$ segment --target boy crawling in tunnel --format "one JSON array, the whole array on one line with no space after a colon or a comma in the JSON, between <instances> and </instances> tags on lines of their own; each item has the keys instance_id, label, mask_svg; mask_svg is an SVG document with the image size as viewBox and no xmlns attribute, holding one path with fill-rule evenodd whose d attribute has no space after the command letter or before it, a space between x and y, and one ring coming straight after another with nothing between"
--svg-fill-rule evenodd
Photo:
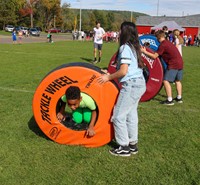
<instances>
[{"instance_id":1,"label":"boy crawling in tunnel","mask_svg":"<svg viewBox=\"0 0 200 185\"><path fill-rule=\"evenodd\" d=\"M89 125L86 132L86 136L87 136L91 137L95 135L94 127L96 120L97 116L96 105L93 99L88 95L80 91L80 88L76 86L72 86L68 87L65 93L61 98L62 101L60 110L57 114L57 117L60 122L65 121L66 118L65 113L65 108L67 103L68 107L72 110L72 120L77 124L82 124L83 122L89 124Z\"/></svg>"}]
</instances>

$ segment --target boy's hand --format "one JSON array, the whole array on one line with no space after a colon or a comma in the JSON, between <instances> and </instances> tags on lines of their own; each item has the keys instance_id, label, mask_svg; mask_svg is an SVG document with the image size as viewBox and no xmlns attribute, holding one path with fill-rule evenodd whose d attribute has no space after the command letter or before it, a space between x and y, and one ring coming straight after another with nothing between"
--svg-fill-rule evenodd
<instances>
[{"instance_id":1,"label":"boy's hand","mask_svg":"<svg viewBox=\"0 0 200 185\"><path fill-rule=\"evenodd\" d=\"M65 119L62 113L59 112L57 115L57 117L60 122L65 120Z\"/></svg>"},{"instance_id":2,"label":"boy's hand","mask_svg":"<svg viewBox=\"0 0 200 185\"><path fill-rule=\"evenodd\" d=\"M95 133L94 129L89 127L86 132L86 136L92 137L96 134Z\"/></svg>"},{"instance_id":3,"label":"boy's hand","mask_svg":"<svg viewBox=\"0 0 200 185\"><path fill-rule=\"evenodd\" d=\"M145 53L146 52L146 48L143 46L141 46L140 50L141 48L141 52Z\"/></svg>"}]
</instances>

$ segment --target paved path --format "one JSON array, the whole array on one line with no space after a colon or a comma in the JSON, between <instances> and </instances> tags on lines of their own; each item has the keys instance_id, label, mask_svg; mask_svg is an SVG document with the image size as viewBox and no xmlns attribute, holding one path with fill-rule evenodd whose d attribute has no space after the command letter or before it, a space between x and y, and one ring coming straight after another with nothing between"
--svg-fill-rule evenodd
<instances>
[{"instance_id":1,"label":"paved path","mask_svg":"<svg viewBox=\"0 0 200 185\"><path fill-rule=\"evenodd\" d=\"M28 36L30 37L23 37L22 39L22 43L36 43L47 42L46 35L45 33L42 33L40 37ZM72 36L69 34L52 34L52 38L54 42L59 41L63 41L72 40ZM12 41L12 36L10 35L11 36L0 35L0 44L10 44L14 43Z\"/></svg>"}]
</instances>

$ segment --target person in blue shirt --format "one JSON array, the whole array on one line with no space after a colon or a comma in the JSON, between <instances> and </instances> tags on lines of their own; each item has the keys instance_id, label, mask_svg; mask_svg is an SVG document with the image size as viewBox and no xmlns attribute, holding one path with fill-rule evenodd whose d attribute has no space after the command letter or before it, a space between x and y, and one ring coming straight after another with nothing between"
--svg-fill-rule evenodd
<instances>
[{"instance_id":1,"label":"person in blue shirt","mask_svg":"<svg viewBox=\"0 0 200 185\"><path fill-rule=\"evenodd\" d=\"M105 74L99 77L97 80L101 85L107 82L116 78L118 79L122 86L115 106L111 120L114 125L115 139L119 146L118 148L114 148L110 150L110 154L117 156L129 156L132 154L136 154L138 151L137 142L138 144L138 113L137 111L139 100L146 90L146 85L145 80L143 74L143 69L144 65L141 59L141 54L139 41L137 29L135 24L131 22L123 22L121 25L119 40L119 47L116 58L117 60L117 71L112 74Z\"/></svg>"},{"instance_id":2,"label":"person in blue shirt","mask_svg":"<svg viewBox=\"0 0 200 185\"><path fill-rule=\"evenodd\" d=\"M16 32L17 31L13 30L12 35L13 44L16 44L17 39Z\"/></svg>"}]
</instances>

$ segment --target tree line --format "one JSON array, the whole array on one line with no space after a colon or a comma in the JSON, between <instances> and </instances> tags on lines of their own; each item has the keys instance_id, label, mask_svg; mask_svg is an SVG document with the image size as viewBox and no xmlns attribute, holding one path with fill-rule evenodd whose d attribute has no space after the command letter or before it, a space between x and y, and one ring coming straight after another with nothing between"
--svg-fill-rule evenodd
<instances>
[{"instance_id":1,"label":"tree line","mask_svg":"<svg viewBox=\"0 0 200 185\"><path fill-rule=\"evenodd\" d=\"M69 3L65 3L61 5L61 0L0 0L0 28L4 29L5 26L9 24L17 26L33 27L37 26L42 28L42 30L48 29L54 27L59 28L63 30L79 30L80 18L80 9L72 9ZM109 31L114 30L112 31L119 30L120 24L124 21L131 21L135 22L136 18L141 15L146 15L138 12L122 11L97 10L81 9L81 28L83 31L87 31L91 30L94 26L96 21L100 21L105 30Z\"/></svg>"}]
</instances>

